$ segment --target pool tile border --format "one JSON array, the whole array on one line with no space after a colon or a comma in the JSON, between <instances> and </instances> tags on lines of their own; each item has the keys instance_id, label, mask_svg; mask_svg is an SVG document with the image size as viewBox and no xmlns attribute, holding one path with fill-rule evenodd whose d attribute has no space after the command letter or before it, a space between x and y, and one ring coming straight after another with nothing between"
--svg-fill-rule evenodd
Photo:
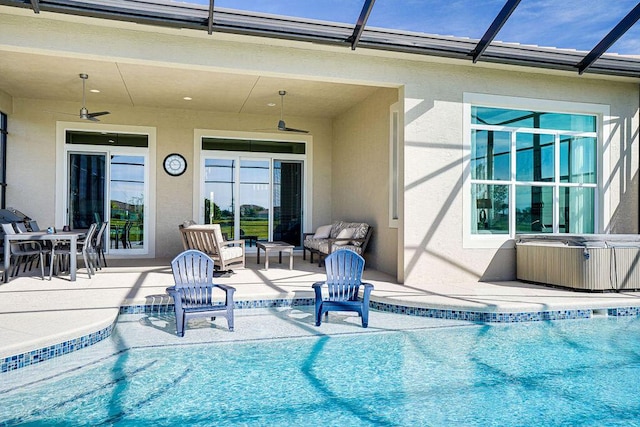
<instances>
[{"instance_id":1,"label":"pool tile border","mask_svg":"<svg viewBox=\"0 0 640 427\"><path fill-rule=\"evenodd\" d=\"M370 308L380 311L415 316L454 320L460 320L484 323L508 323L592 318L594 310L590 309L557 310L530 312L487 312L415 307L371 301ZM116 322L98 331L57 344L0 359L0 373L12 371L58 357L95 344L109 337L115 327ZM240 301L236 301L234 305L236 309L269 308L309 306L315 303L315 298L281 298ZM141 314L168 313L174 310L173 304L146 304L121 306L118 314ZM613 317L640 316L640 307L617 307L607 309L607 315Z\"/></svg>"}]
</instances>

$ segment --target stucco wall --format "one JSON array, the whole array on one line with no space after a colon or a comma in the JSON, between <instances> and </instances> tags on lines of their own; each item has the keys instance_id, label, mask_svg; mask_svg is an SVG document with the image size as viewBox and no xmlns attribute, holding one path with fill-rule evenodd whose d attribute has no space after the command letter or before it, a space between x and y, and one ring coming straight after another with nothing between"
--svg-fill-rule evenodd
<instances>
[{"instance_id":1,"label":"stucco wall","mask_svg":"<svg viewBox=\"0 0 640 427\"><path fill-rule=\"evenodd\" d=\"M463 242L463 185L465 176L463 96L464 92L609 105L611 116L604 142L609 152L609 174L601 179L608 196L602 231L638 233L638 84L604 77L440 59L414 55L395 54L283 41L217 34L209 38L205 33L102 21L91 26L81 18L64 18L71 22L48 21L46 13L22 16L0 16L4 44L17 50L37 48L56 56L96 58L96 46L101 46L101 55L122 62L260 74L277 77L404 88L404 202L398 241L404 241L402 273L408 286L424 286L435 283L515 278L515 253L508 241L503 248L467 249ZM365 103L337 118L334 135L330 119L296 118L297 126L311 130L314 138L314 225L326 223L338 216L360 217L361 203L376 203L370 210L377 226L388 205L388 197L380 194L378 177L368 180L360 191L371 199L356 202L346 199L342 187L352 185L342 159L354 153L363 144L347 121L362 120L362 132L384 124L367 122L382 116L382 111ZM54 117L42 113L42 109L76 111L78 106L50 101L16 100L11 124L13 145L9 151L10 165L8 196L11 204L50 219L54 187L52 177ZM271 125L273 119L201 112L133 108L126 105L94 105L95 110L112 109L108 122L158 127L157 161L171 151L192 152L193 128L252 130ZM180 178L168 178L161 170L157 174L158 202L158 257L179 249L173 231L177 223L191 216L191 171ZM387 270L387 255L380 259L382 234L376 229L375 260L379 268ZM365 152L376 165L389 150L386 145L379 153ZM353 146L341 144L345 138L354 140ZM380 178L388 174L386 164Z\"/></svg>"},{"instance_id":2,"label":"stucco wall","mask_svg":"<svg viewBox=\"0 0 640 427\"><path fill-rule=\"evenodd\" d=\"M11 96L5 92L1 90L0 91L0 112L2 112L6 114L8 114L12 113L13 109L13 101Z\"/></svg>"},{"instance_id":3,"label":"stucco wall","mask_svg":"<svg viewBox=\"0 0 640 427\"><path fill-rule=\"evenodd\" d=\"M357 222L363 221L374 227L374 233L368 247L366 257L367 265L396 276L397 260L398 228L389 228L389 138L390 132L389 109L392 104L398 101L398 89L379 89L376 93L335 120L332 165L333 186L332 191L332 218Z\"/></svg>"},{"instance_id":4,"label":"stucco wall","mask_svg":"<svg viewBox=\"0 0 640 427\"><path fill-rule=\"evenodd\" d=\"M255 129L263 129L273 125L273 116L255 116L184 110L173 110L146 108L137 108L121 105L100 105L95 108L112 111L108 122L123 125L155 127L157 135L155 180L156 184L156 224L155 257L172 257L182 249L176 226L185 220L195 218L193 210L193 173L196 166L193 162L194 138L194 129L227 130L249 132ZM57 195L55 168L56 160L56 119L68 120L68 116L53 114L49 111L74 112L79 108L77 104L44 100L16 99L14 113L9 116L11 132L9 136L7 178L7 203L31 216L44 226L55 224L55 204ZM326 159L330 158L332 138L331 120L296 117L291 115L291 120L313 133L313 169L321 176L330 175L331 164ZM178 152L186 156L189 166L184 176L172 177L162 171L161 163L165 156L172 152ZM322 195L330 194L330 180L315 179L313 183L314 193ZM313 216L328 217L326 203L314 203ZM109 124L102 123L95 126L96 131Z\"/></svg>"},{"instance_id":5,"label":"stucco wall","mask_svg":"<svg viewBox=\"0 0 640 427\"><path fill-rule=\"evenodd\" d=\"M468 92L528 98L611 105L610 135L605 135L605 143L610 149L610 175L602 178L605 190L609 191L611 218L603 218L603 232L638 233L638 88L636 84L600 81L576 77L566 77L473 68L415 64L409 68L411 73L406 85L405 150L405 283L418 286L436 282L452 283L463 281L515 279L515 251L509 241L500 249L481 248L477 249L465 248L463 244L463 184L465 161L463 157L463 93Z\"/></svg>"}]
</instances>

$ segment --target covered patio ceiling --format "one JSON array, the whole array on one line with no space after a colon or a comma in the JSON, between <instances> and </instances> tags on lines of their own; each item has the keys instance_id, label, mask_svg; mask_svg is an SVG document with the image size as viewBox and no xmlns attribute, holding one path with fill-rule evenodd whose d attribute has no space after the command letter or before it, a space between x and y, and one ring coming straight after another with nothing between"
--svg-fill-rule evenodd
<instances>
[{"instance_id":1,"label":"covered patio ceiling","mask_svg":"<svg viewBox=\"0 0 640 427\"><path fill-rule=\"evenodd\" d=\"M79 73L86 73L89 77L86 82L87 96L86 100L90 110L102 109L105 104L127 105L137 107L147 107L279 116L281 99L278 94L278 90L286 90L287 94L284 100L284 115L321 118L333 118L361 102L375 91L376 87L280 78L245 74L236 74L79 58L63 58L33 53L3 51L0 55L0 89L17 98L24 98L76 102L80 108L82 85ZM58 115L55 119L71 119L65 115ZM69 113L78 113L72 109Z\"/></svg>"}]
</instances>

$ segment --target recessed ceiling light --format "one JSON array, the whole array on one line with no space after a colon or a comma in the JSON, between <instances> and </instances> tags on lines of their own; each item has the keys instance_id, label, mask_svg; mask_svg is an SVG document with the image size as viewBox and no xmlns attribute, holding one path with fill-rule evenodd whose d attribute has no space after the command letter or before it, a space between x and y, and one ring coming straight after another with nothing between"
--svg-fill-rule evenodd
<instances>
[{"instance_id":1,"label":"recessed ceiling light","mask_svg":"<svg viewBox=\"0 0 640 427\"><path fill-rule=\"evenodd\" d=\"M272 107L276 106L278 104L274 103L268 103L267 106Z\"/></svg>"},{"instance_id":2,"label":"recessed ceiling light","mask_svg":"<svg viewBox=\"0 0 640 427\"><path fill-rule=\"evenodd\" d=\"M192 99L192 98L187 96L183 97L183 99L187 101L193 100Z\"/></svg>"},{"instance_id":3,"label":"recessed ceiling light","mask_svg":"<svg viewBox=\"0 0 640 427\"><path fill-rule=\"evenodd\" d=\"M100 93L100 90L96 89L90 89L90 92L95 93Z\"/></svg>"}]
</instances>

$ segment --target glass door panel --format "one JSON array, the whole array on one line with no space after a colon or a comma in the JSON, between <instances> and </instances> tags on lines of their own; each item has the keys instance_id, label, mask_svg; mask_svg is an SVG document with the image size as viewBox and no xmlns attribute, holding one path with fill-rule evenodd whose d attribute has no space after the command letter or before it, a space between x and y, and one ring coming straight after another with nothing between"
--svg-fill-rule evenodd
<instances>
[{"instance_id":1,"label":"glass door panel","mask_svg":"<svg viewBox=\"0 0 640 427\"><path fill-rule=\"evenodd\" d=\"M302 234L301 230L302 218L302 162L274 160L273 175L273 240L286 242L298 247L302 244Z\"/></svg>"},{"instance_id":2,"label":"glass door panel","mask_svg":"<svg viewBox=\"0 0 640 427\"><path fill-rule=\"evenodd\" d=\"M69 153L69 182L68 223L72 229L88 229L91 223L96 222L96 215L101 221L104 216L106 181L105 176L106 154Z\"/></svg>"},{"instance_id":3,"label":"glass door panel","mask_svg":"<svg viewBox=\"0 0 640 427\"><path fill-rule=\"evenodd\" d=\"M239 238L246 240L245 244L252 245L258 240L269 240L270 188L270 160L262 160L240 159L240 166L239 191L240 192L239 203Z\"/></svg>"},{"instance_id":4,"label":"glass door panel","mask_svg":"<svg viewBox=\"0 0 640 427\"><path fill-rule=\"evenodd\" d=\"M125 155L112 155L110 169L110 223L111 249L142 249L144 244L144 218L145 186L145 156Z\"/></svg>"},{"instance_id":5,"label":"glass door panel","mask_svg":"<svg viewBox=\"0 0 640 427\"><path fill-rule=\"evenodd\" d=\"M237 161L233 159L205 159L204 206L204 224L220 224L222 233L230 240L236 239L234 231L235 225L235 194L237 191L235 188L235 178Z\"/></svg>"}]
</instances>

